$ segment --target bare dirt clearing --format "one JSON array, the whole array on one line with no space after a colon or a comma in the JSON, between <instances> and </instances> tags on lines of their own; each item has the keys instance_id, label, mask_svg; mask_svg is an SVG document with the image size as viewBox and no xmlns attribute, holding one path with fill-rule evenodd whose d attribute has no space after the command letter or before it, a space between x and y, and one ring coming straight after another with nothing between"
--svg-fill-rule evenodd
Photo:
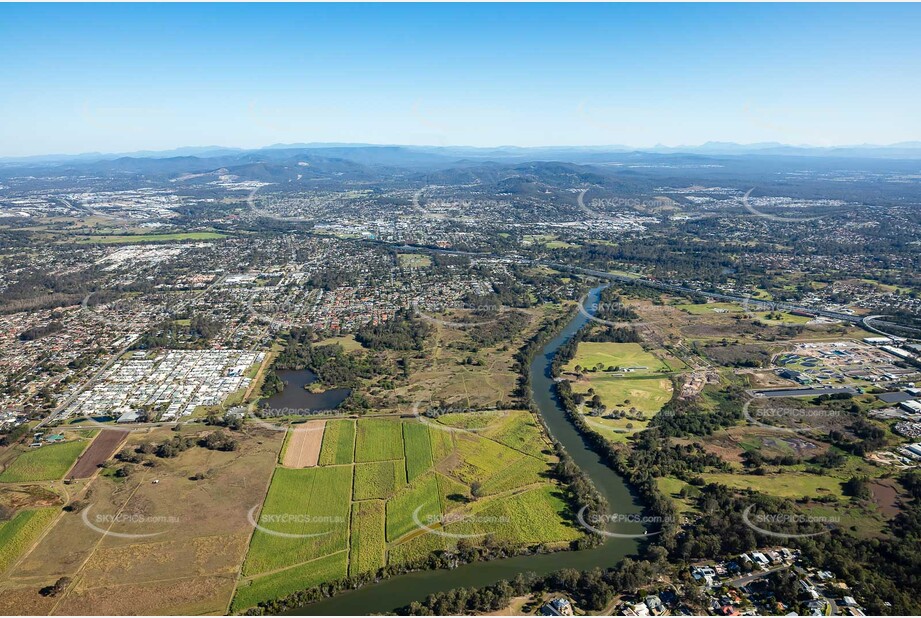
<instances>
[{"instance_id":1,"label":"bare dirt clearing","mask_svg":"<svg viewBox=\"0 0 921 618\"><path fill-rule=\"evenodd\" d=\"M287 445L284 452L282 465L291 468L307 468L316 466L318 462L325 428L326 420L314 420L291 428Z\"/></svg>"},{"instance_id":2,"label":"bare dirt clearing","mask_svg":"<svg viewBox=\"0 0 921 618\"><path fill-rule=\"evenodd\" d=\"M102 430L92 443L80 457L67 475L70 478L89 478L98 470L98 466L109 459L117 448L128 435L129 431L119 430Z\"/></svg>"}]
</instances>

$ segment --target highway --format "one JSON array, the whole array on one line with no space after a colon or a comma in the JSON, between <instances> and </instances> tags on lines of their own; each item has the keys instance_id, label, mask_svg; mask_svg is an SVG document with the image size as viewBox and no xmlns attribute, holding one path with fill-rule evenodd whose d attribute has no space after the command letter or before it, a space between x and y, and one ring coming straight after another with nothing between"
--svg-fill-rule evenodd
<instances>
[{"instance_id":1,"label":"highway","mask_svg":"<svg viewBox=\"0 0 921 618\"><path fill-rule=\"evenodd\" d=\"M560 263L531 260L514 255L506 255L460 251L421 246L403 245L398 246L379 241L369 241L376 244L388 246L404 251L428 252L449 255L511 260L559 270L589 275L603 279L646 286L667 291L699 295L723 301L744 303L762 310L774 310L799 311L863 326L865 320L882 318L886 316L869 316L865 318L849 314L801 306L783 302L767 301L715 292L704 291L680 285L662 282L640 277L631 277ZM882 332L877 329L870 329L876 332Z\"/></svg>"}]
</instances>

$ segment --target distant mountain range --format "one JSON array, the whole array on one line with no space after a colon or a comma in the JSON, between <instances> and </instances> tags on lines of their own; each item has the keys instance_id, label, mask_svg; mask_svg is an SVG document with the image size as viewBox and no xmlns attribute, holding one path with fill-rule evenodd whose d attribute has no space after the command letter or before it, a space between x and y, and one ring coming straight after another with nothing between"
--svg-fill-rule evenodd
<instances>
[{"instance_id":1,"label":"distant mountain range","mask_svg":"<svg viewBox=\"0 0 921 618\"><path fill-rule=\"evenodd\" d=\"M300 153L345 159L366 165L395 165L405 168L423 168L465 161L483 162L558 161L589 163L602 162L612 154L622 158L626 154L674 154L716 156L746 156L921 159L921 142L912 141L886 145L860 145L827 147L795 146L771 142L751 144L740 144L729 142L709 142L696 146L656 146L648 148L637 148L623 145L595 146L526 147L507 146L487 148L456 146L443 147L429 146L381 145L354 143L313 143L277 144L257 149L246 149L216 146L186 147L161 151L141 151L126 153L86 153L75 155L40 155L24 157L0 157L0 164L19 164L34 165L99 162L121 159L149 159L194 158L211 159L243 157L250 160L275 160Z\"/></svg>"}]
</instances>

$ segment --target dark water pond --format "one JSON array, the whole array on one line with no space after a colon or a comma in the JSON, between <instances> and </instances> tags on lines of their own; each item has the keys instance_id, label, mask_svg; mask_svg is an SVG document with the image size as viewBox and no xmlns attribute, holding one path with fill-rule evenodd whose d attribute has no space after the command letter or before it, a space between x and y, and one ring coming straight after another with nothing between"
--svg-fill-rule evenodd
<instances>
[{"instance_id":1,"label":"dark water pond","mask_svg":"<svg viewBox=\"0 0 921 618\"><path fill-rule=\"evenodd\" d=\"M280 370L276 373L285 384L285 389L264 401L264 408L280 415L293 414L307 414L333 410L339 406L351 393L351 389L344 388L338 389L331 389L321 392L311 392L305 388L317 380L317 375L308 370Z\"/></svg>"}]
</instances>

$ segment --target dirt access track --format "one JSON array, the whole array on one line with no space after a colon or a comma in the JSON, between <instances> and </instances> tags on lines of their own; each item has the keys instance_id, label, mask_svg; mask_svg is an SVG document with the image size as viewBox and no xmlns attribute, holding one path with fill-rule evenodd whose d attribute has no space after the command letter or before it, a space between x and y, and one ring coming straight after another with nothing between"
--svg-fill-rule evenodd
<instances>
[{"instance_id":1,"label":"dirt access track","mask_svg":"<svg viewBox=\"0 0 921 618\"><path fill-rule=\"evenodd\" d=\"M320 453L326 420L314 420L298 425L291 429L283 456L282 465L291 468L305 468L317 466Z\"/></svg>"}]
</instances>

